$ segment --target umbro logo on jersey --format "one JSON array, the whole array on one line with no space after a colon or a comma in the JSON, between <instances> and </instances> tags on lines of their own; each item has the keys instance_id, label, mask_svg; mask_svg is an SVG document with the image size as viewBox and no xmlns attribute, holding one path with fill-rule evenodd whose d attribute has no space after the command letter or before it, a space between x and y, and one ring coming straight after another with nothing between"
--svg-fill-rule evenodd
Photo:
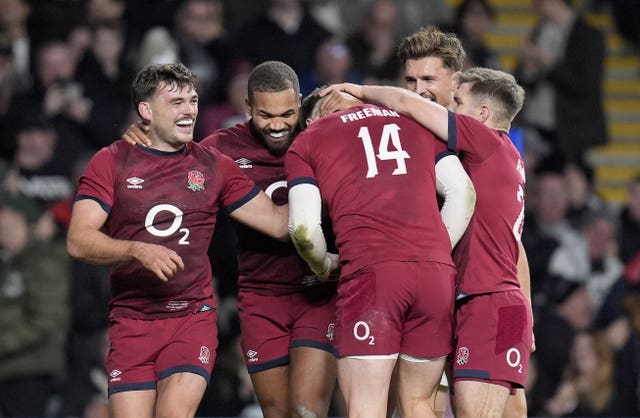
<instances>
[{"instance_id":1,"label":"umbro logo on jersey","mask_svg":"<svg viewBox=\"0 0 640 418\"><path fill-rule=\"evenodd\" d=\"M126 188L133 189L142 189L142 184L144 181L143 179L136 177L131 177L125 180L129 183Z\"/></svg>"},{"instance_id":2,"label":"umbro logo on jersey","mask_svg":"<svg viewBox=\"0 0 640 418\"><path fill-rule=\"evenodd\" d=\"M244 157L234 161L238 164L238 166L241 168L253 168L252 161Z\"/></svg>"}]
</instances>

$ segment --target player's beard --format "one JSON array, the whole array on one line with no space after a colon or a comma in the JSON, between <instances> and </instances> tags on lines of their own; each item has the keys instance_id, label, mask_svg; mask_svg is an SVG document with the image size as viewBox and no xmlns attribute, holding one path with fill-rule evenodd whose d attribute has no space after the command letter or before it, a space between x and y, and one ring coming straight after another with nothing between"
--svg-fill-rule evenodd
<instances>
[{"instance_id":1,"label":"player's beard","mask_svg":"<svg viewBox=\"0 0 640 418\"><path fill-rule=\"evenodd\" d=\"M292 129L285 131L280 131L285 134L278 141L272 140L269 134L270 130L259 130L251 123L251 129L253 136L259 140L263 145L271 153L278 156L285 154L290 145L293 140Z\"/></svg>"}]
</instances>

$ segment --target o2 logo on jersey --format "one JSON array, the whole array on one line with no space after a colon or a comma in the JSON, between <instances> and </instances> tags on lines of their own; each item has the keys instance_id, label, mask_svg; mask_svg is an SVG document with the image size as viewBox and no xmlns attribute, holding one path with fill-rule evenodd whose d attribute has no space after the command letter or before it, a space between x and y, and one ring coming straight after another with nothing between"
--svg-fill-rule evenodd
<instances>
[{"instance_id":1,"label":"o2 logo on jersey","mask_svg":"<svg viewBox=\"0 0 640 418\"><path fill-rule=\"evenodd\" d=\"M368 341L368 345L375 345L375 337L371 333L369 324L364 321L359 321L354 324L353 330L353 334L355 338L359 341Z\"/></svg>"},{"instance_id":2,"label":"o2 logo on jersey","mask_svg":"<svg viewBox=\"0 0 640 418\"><path fill-rule=\"evenodd\" d=\"M160 204L151 208L147 214L145 221L145 229L152 235L158 237L167 237L177 232L181 233L182 236L178 242L181 245L189 245L188 239L190 232L188 228L181 228L183 216L183 212L175 206L168 204ZM165 229L160 229L155 226L155 220L159 213L163 212L168 211L174 215L173 221L169 227Z\"/></svg>"},{"instance_id":3,"label":"o2 logo on jersey","mask_svg":"<svg viewBox=\"0 0 640 418\"><path fill-rule=\"evenodd\" d=\"M518 373L522 373L523 365L521 362L521 354L517 348L513 347L507 351L506 356L506 361L509 366L513 368L518 368Z\"/></svg>"}]
</instances>

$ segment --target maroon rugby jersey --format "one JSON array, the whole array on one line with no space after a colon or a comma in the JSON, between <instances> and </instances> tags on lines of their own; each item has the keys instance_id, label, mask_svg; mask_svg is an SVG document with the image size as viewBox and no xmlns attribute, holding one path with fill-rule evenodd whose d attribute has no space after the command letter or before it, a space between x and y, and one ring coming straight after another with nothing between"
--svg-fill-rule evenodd
<instances>
[{"instance_id":1,"label":"maroon rugby jersey","mask_svg":"<svg viewBox=\"0 0 640 418\"><path fill-rule=\"evenodd\" d=\"M240 289L266 295L289 294L300 290L305 282L315 282L314 276L303 261L298 255L292 243L283 243L245 226L238 224L238 251L239 285ZM265 191L278 206L288 202L288 192L284 167L284 155L279 156L271 153L256 138L251 129L250 120L229 128L217 131L200 142L204 146L213 147L233 159L246 175Z\"/></svg>"},{"instance_id":2,"label":"maroon rugby jersey","mask_svg":"<svg viewBox=\"0 0 640 418\"><path fill-rule=\"evenodd\" d=\"M319 185L322 198L329 210L341 259L345 264L341 274L346 275L373 263L384 261L434 261L452 265L450 240L439 211L436 196L435 166L436 140L432 134L416 122L393 111L372 105L362 105L333 114L315 122L297 137L286 155L285 163L290 188L300 183L310 183Z\"/></svg>"},{"instance_id":3,"label":"maroon rugby jersey","mask_svg":"<svg viewBox=\"0 0 640 418\"><path fill-rule=\"evenodd\" d=\"M258 187L248 179L231 159L214 150L207 149L196 143L189 143L179 152L166 152L131 146L123 141L118 141L110 146L102 149L92 158L80 180L76 200L89 198L97 201L109 215L105 224L105 232L114 239L134 240L163 245L176 251L183 259L185 268L164 283L137 261L115 264L111 275L111 315L141 318L158 318L185 315L203 308L205 304L213 305L212 276L207 251L215 226L216 214L221 206L233 211L259 193Z\"/></svg>"},{"instance_id":4,"label":"maroon rugby jersey","mask_svg":"<svg viewBox=\"0 0 640 418\"><path fill-rule=\"evenodd\" d=\"M523 162L517 150L506 133L490 129L474 118L449 112L449 148L461 151L461 161L474 184L477 196L475 211L468 228L455 250L454 259L458 269L456 289L458 293L469 295L520 288L517 276L518 242L521 236L524 220L524 195L525 175Z\"/></svg>"}]
</instances>

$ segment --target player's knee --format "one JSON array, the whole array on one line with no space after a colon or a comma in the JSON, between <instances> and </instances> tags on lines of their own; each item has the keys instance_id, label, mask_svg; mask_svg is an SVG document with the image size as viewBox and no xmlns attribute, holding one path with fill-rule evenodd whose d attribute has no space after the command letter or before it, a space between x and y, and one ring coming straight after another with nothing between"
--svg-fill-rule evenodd
<instances>
[{"instance_id":1,"label":"player's knee","mask_svg":"<svg viewBox=\"0 0 640 418\"><path fill-rule=\"evenodd\" d=\"M292 409L292 418L319 418L324 416L318 412L312 410L305 405L297 404Z\"/></svg>"}]
</instances>

